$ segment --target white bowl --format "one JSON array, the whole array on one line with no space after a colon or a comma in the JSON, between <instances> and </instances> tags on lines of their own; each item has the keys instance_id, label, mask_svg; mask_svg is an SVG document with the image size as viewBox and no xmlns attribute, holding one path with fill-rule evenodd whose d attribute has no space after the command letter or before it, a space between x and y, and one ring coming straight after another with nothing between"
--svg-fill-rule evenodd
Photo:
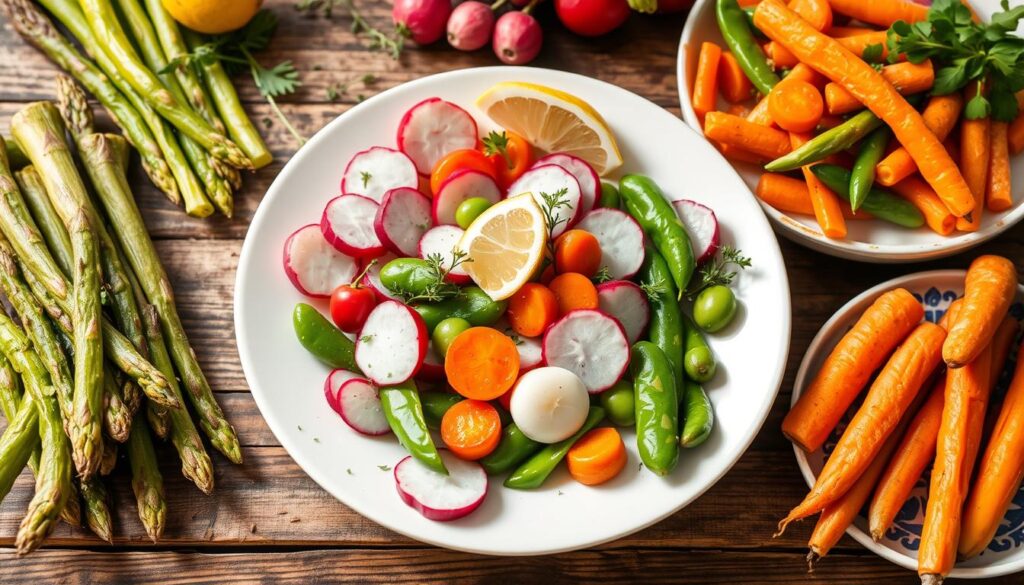
<instances>
[{"instance_id":1,"label":"white bowl","mask_svg":"<svg viewBox=\"0 0 1024 585\"><path fill-rule=\"evenodd\" d=\"M903 287L920 299L925 308L925 319L934 322L938 321L952 302L963 294L965 270L938 270L917 273L889 280L862 293L843 306L824 324L810 344L798 371L794 385L792 405L796 401L835 345L867 308L886 291ZM911 570L917 569L917 551L927 498L927 478L930 470L919 482L883 540L876 542L870 536L866 517L859 515L847 533L863 545L885 559ZM992 544L979 556L956 565L950 576L956 578L978 578L1002 576L1024 570L1024 486L1019 491L1004 522ZM809 454L794 445L797 461L808 486L812 486L826 459L821 449ZM1011 313L1019 319L1024 318L1024 286L1021 286ZM826 446L834 446L841 434L835 431L826 442ZM856 410L852 407L843 420L847 422ZM995 389L997 393L1005 391L1005 382Z\"/></svg>"},{"instance_id":2,"label":"white bowl","mask_svg":"<svg viewBox=\"0 0 1024 585\"><path fill-rule=\"evenodd\" d=\"M925 227L910 231L881 221L847 221L848 237L840 240L825 237L813 217L785 214L761 202L762 207L777 231L790 240L818 251L838 257L869 262L892 263L937 259L965 251L999 235L1024 218L1024 155L1011 158L1014 204L1010 210L997 214L986 212L978 232L942 236ZM697 58L702 43L708 41L725 46L718 28L715 13L715 0L698 0L689 15L683 30L677 58L677 80L683 118L695 130L702 132L700 123L692 106L691 98ZM754 164L730 162L751 188L755 188L762 171ZM999 9L999 0L971 0L980 17L986 18ZM726 102L719 101L724 110Z\"/></svg>"},{"instance_id":3,"label":"white bowl","mask_svg":"<svg viewBox=\"0 0 1024 585\"><path fill-rule=\"evenodd\" d=\"M297 463L328 492L359 513L391 529L421 541L465 551L510 555L542 554L581 548L609 541L651 525L689 504L722 477L745 451L766 418L784 373L790 333L790 302L786 271L773 232L743 183L721 157L680 120L645 99L604 82L561 72L532 68L494 67L451 72L419 79L383 93L351 109L318 133L284 168L260 205L243 246L236 281L235 322L241 363L255 399L270 428ZM717 412L717 427L706 445L684 454L677 470L665 479L639 469L633 432L624 431L630 462L622 474L604 486L589 487L573 482L562 468L540 490L526 491L504 490L496 477L485 503L470 516L447 524L429 521L399 501L390 475L377 466L394 466L406 453L391 436L368 438L354 433L326 406L321 389L327 370L298 344L290 322L293 305L305 300L290 284L281 267L281 248L290 231L319 218L323 205L338 192L338 182L346 161L358 151L377 144L394 146L396 126L403 112L422 99L437 95L466 107L486 127L486 118L472 105L476 97L498 81L515 79L557 87L586 99L609 121L628 163L624 170L652 175L673 198L689 197L715 207L724 229L724 240L752 255L754 266L738 277L736 289L743 307L734 325L710 340L724 367L708 389Z\"/></svg>"}]
</instances>

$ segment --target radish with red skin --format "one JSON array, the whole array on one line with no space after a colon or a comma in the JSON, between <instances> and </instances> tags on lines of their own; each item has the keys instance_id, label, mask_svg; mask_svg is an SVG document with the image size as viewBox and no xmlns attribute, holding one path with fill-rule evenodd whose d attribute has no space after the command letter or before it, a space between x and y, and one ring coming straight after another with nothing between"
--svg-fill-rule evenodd
<instances>
[{"instance_id":1,"label":"radish with red skin","mask_svg":"<svg viewBox=\"0 0 1024 585\"><path fill-rule=\"evenodd\" d=\"M423 259L427 259L431 255L437 254L441 257L445 266L450 266L453 258L453 254L465 231L455 225L438 225L426 232L420 240L418 248L418 256ZM449 271L446 278L454 284L463 285L469 284L471 279L461 263L453 269Z\"/></svg>"},{"instance_id":2,"label":"radish with red skin","mask_svg":"<svg viewBox=\"0 0 1024 585\"><path fill-rule=\"evenodd\" d=\"M427 45L435 42L444 36L447 21L452 11L450 0L394 0L392 15L393 23L401 30L406 30L413 41L420 45Z\"/></svg>"},{"instance_id":3,"label":"radish with red skin","mask_svg":"<svg viewBox=\"0 0 1024 585\"><path fill-rule=\"evenodd\" d=\"M443 361L435 350L432 342L428 342L428 346L421 369L417 374L417 378L423 380L433 382L440 382L446 380Z\"/></svg>"},{"instance_id":4,"label":"radish with red skin","mask_svg":"<svg viewBox=\"0 0 1024 585\"><path fill-rule=\"evenodd\" d=\"M447 26L447 38L450 45L457 49L464 51L473 51L481 48L489 42L495 21L494 12L489 5L473 0L469 0L455 7L448 19Z\"/></svg>"},{"instance_id":5,"label":"radish with red skin","mask_svg":"<svg viewBox=\"0 0 1024 585\"><path fill-rule=\"evenodd\" d=\"M355 259L340 252L326 241L319 225L311 224L302 227L291 234L284 244L283 260L285 272L294 286L304 295L316 298L328 298L338 286L351 282L358 275L358 264Z\"/></svg>"},{"instance_id":6,"label":"radish with red skin","mask_svg":"<svg viewBox=\"0 0 1024 585\"><path fill-rule=\"evenodd\" d=\"M543 337L543 355L545 365L563 368L579 376L590 394L597 394L609 388L622 377L629 363L630 345L623 327L616 319L596 310L581 309L571 311L550 327Z\"/></svg>"},{"instance_id":7,"label":"radish with red skin","mask_svg":"<svg viewBox=\"0 0 1024 585\"><path fill-rule=\"evenodd\" d=\"M587 162L577 157L562 153L557 153L542 157L533 166L539 166L547 164L553 164L561 167L571 173L576 178L581 190L581 213L586 213L595 208L596 204L600 199L601 191L601 184L598 174Z\"/></svg>"},{"instance_id":8,"label":"radish with red skin","mask_svg":"<svg viewBox=\"0 0 1024 585\"><path fill-rule=\"evenodd\" d=\"M397 490L402 501L430 520L441 521L451 521L465 516L477 509L484 502L488 489L488 480L485 470L477 463L460 459L446 449L438 449L440 456L449 474L444 475L427 467L410 456L403 458L394 468L393 474Z\"/></svg>"},{"instance_id":9,"label":"radish with red skin","mask_svg":"<svg viewBox=\"0 0 1024 585\"><path fill-rule=\"evenodd\" d=\"M720 247L720 230L716 215L712 209L700 203L689 200L679 200L673 202L673 206L685 229L690 238L697 264L701 264L714 257Z\"/></svg>"},{"instance_id":10,"label":"radish with red skin","mask_svg":"<svg viewBox=\"0 0 1024 585\"><path fill-rule=\"evenodd\" d=\"M516 345L520 360L520 374L543 365L543 354L541 337L530 338L521 336L515 333L505 317L501 317L492 327L497 330L512 338Z\"/></svg>"},{"instance_id":11,"label":"radish with red skin","mask_svg":"<svg viewBox=\"0 0 1024 585\"><path fill-rule=\"evenodd\" d=\"M383 198L374 221L374 230L381 242L389 249L397 254L408 257L416 255L419 240L431 226L431 201L416 189L400 188L389 191Z\"/></svg>"},{"instance_id":12,"label":"radish with red skin","mask_svg":"<svg viewBox=\"0 0 1024 585\"><path fill-rule=\"evenodd\" d=\"M599 305L599 310L618 320L624 331L630 344L638 341L649 323L650 311L647 296L641 288L631 281L620 280L603 283L597 286Z\"/></svg>"},{"instance_id":13,"label":"radish with red skin","mask_svg":"<svg viewBox=\"0 0 1024 585\"><path fill-rule=\"evenodd\" d=\"M390 252L376 259L376 263L369 267L363 266L366 272L362 281L362 285L372 290L377 297L379 303L388 300L402 301L401 297L390 292L382 283L379 276L382 266L399 257Z\"/></svg>"},{"instance_id":14,"label":"radish with red skin","mask_svg":"<svg viewBox=\"0 0 1024 585\"><path fill-rule=\"evenodd\" d=\"M352 379L358 378L362 378L359 374L343 369L335 369L330 372L327 377L324 384L324 392L326 400L333 410L340 415L340 407L338 401L338 393L345 382Z\"/></svg>"},{"instance_id":15,"label":"radish with red skin","mask_svg":"<svg viewBox=\"0 0 1024 585\"><path fill-rule=\"evenodd\" d=\"M406 154L394 149L377 146L358 153L350 160L345 169L341 183L341 192L362 195L380 203L387 191L399 188L417 188L419 179L415 164Z\"/></svg>"},{"instance_id":16,"label":"radish with red skin","mask_svg":"<svg viewBox=\"0 0 1024 585\"><path fill-rule=\"evenodd\" d=\"M645 258L643 230L633 218L621 210L606 208L598 208L585 215L576 227L590 233L596 237L600 245L602 253L602 267L607 268L610 278L624 280L632 278L639 270Z\"/></svg>"},{"instance_id":17,"label":"radish with red skin","mask_svg":"<svg viewBox=\"0 0 1024 585\"><path fill-rule=\"evenodd\" d=\"M487 174L476 170L464 169L454 173L442 183L433 199L432 216L435 225L456 225L456 212L460 204L469 198L480 197L486 199L493 204L501 200L502 193L494 179Z\"/></svg>"},{"instance_id":18,"label":"radish with red skin","mask_svg":"<svg viewBox=\"0 0 1024 585\"><path fill-rule=\"evenodd\" d=\"M543 209L547 207L542 194L553 195L560 192L564 189L564 193L559 197L567 203L553 210L553 215L558 223L551 236L556 237L573 225L582 217L581 208L582 195L579 183L571 173L559 165L548 164L533 167L525 173L509 187L508 196L513 196L525 193L530 193L539 206Z\"/></svg>"},{"instance_id":19,"label":"radish with red skin","mask_svg":"<svg viewBox=\"0 0 1024 585\"><path fill-rule=\"evenodd\" d=\"M370 381L382 386L400 384L415 376L421 368L426 353L429 336L423 319L415 310L399 302L388 300L377 305L367 319L356 340L354 356L356 363Z\"/></svg>"},{"instance_id":20,"label":"radish with red skin","mask_svg":"<svg viewBox=\"0 0 1024 585\"><path fill-rule=\"evenodd\" d=\"M323 211L320 226L324 239L341 252L362 259L378 257L384 253L386 249L373 227L380 205L371 199L359 195L345 194L337 197L328 202Z\"/></svg>"},{"instance_id":21,"label":"radish with red skin","mask_svg":"<svg viewBox=\"0 0 1024 585\"><path fill-rule=\"evenodd\" d=\"M377 388L366 378L354 377L342 382L336 395L337 408L338 412L345 423L354 430L364 435L377 436L391 432L390 426L384 414Z\"/></svg>"},{"instance_id":22,"label":"radish with red skin","mask_svg":"<svg viewBox=\"0 0 1024 585\"><path fill-rule=\"evenodd\" d=\"M537 20L531 15L523 11L510 11L499 17L495 25L493 36L492 47L496 55L503 63L511 65L524 65L535 59L541 49L543 41L543 32Z\"/></svg>"},{"instance_id":23,"label":"radish with red skin","mask_svg":"<svg viewBox=\"0 0 1024 585\"><path fill-rule=\"evenodd\" d=\"M424 100L415 105L406 112L399 123L397 141L399 149L412 160L420 174L428 175L443 156L455 150L476 148L478 141L477 126L471 115L459 106L435 97Z\"/></svg>"}]
</instances>

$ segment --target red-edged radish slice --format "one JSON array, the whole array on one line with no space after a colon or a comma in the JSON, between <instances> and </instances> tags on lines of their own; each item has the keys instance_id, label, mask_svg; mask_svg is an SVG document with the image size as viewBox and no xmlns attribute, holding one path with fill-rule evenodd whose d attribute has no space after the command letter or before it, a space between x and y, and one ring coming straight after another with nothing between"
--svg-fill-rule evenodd
<instances>
[{"instance_id":1,"label":"red-edged radish slice","mask_svg":"<svg viewBox=\"0 0 1024 585\"><path fill-rule=\"evenodd\" d=\"M543 355L541 337L529 338L518 335L512 328L505 317L501 317L492 327L498 330L513 339L516 345L520 360L520 372L522 373L536 368L543 364Z\"/></svg>"},{"instance_id":2,"label":"red-edged radish slice","mask_svg":"<svg viewBox=\"0 0 1024 585\"><path fill-rule=\"evenodd\" d=\"M581 309L570 312L550 327L544 335L543 344L544 361L549 366L561 367L579 376L590 394L597 394L609 388L622 377L629 363L629 342L621 324L615 319L597 310Z\"/></svg>"},{"instance_id":3,"label":"red-edged radish slice","mask_svg":"<svg viewBox=\"0 0 1024 585\"><path fill-rule=\"evenodd\" d=\"M391 292L383 284L380 279L380 271L382 267L392 260L398 258L398 256L390 252L376 259L374 265L368 268L363 279L363 284L372 290L377 296L379 302L390 300L402 301L401 297ZM364 262L361 268L365 268L367 262Z\"/></svg>"},{"instance_id":4,"label":"red-edged radish slice","mask_svg":"<svg viewBox=\"0 0 1024 585\"><path fill-rule=\"evenodd\" d=\"M717 253L720 243L720 231L717 219L713 210L703 204L690 200L677 200L673 205L689 236L697 264L702 263L710 259Z\"/></svg>"},{"instance_id":5,"label":"red-edged radish slice","mask_svg":"<svg viewBox=\"0 0 1024 585\"><path fill-rule=\"evenodd\" d=\"M508 192L509 197L526 193L530 193L541 208L545 209L547 205L544 200L543 194L553 195L564 190L560 197L566 203L553 210L554 219L558 224L553 231L553 236L557 237L569 227L575 224L581 216L581 192L579 183L571 173L560 166L551 164L532 167L510 186Z\"/></svg>"},{"instance_id":6,"label":"red-edged radish slice","mask_svg":"<svg viewBox=\"0 0 1024 585\"><path fill-rule=\"evenodd\" d=\"M374 436L386 434L391 431L390 426L384 415L377 388L368 380L364 378L356 377L342 383L337 395L338 411L344 421L354 430L362 434Z\"/></svg>"},{"instance_id":7,"label":"red-edged radish slice","mask_svg":"<svg viewBox=\"0 0 1024 585\"><path fill-rule=\"evenodd\" d=\"M402 383L415 376L421 367L427 350L428 335L424 321L417 312L402 303L389 300L379 304L371 312L357 338L355 349L355 362L370 381L382 386Z\"/></svg>"},{"instance_id":8,"label":"red-edged radish slice","mask_svg":"<svg viewBox=\"0 0 1024 585\"><path fill-rule=\"evenodd\" d=\"M380 206L371 199L358 195L346 194L335 198L328 202L323 212L320 225L323 236L330 244L342 252L358 258L372 258L385 253L385 248L374 229L374 220Z\"/></svg>"},{"instance_id":9,"label":"red-edged radish slice","mask_svg":"<svg viewBox=\"0 0 1024 585\"><path fill-rule=\"evenodd\" d=\"M429 199L415 189L405 187L389 191L383 198L374 221L374 229L379 239L387 248L396 253L408 257L416 256L419 240L431 226L431 204Z\"/></svg>"},{"instance_id":10,"label":"red-edged radish slice","mask_svg":"<svg viewBox=\"0 0 1024 585\"><path fill-rule=\"evenodd\" d=\"M595 208L596 204L600 199L601 191L601 185L599 177L595 170L585 161L577 157L562 153L557 153L543 157L536 162L534 166L553 164L561 167L571 173L578 181L581 192L581 213L586 213Z\"/></svg>"},{"instance_id":11,"label":"red-edged radish slice","mask_svg":"<svg viewBox=\"0 0 1024 585\"><path fill-rule=\"evenodd\" d=\"M487 476L483 468L477 463L460 459L444 448L438 452L449 474L445 476L427 467L410 456L405 457L394 468L394 477L397 490L402 501L430 520L441 521L451 521L465 516L477 509L483 502L487 494L488 486Z\"/></svg>"},{"instance_id":12,"label":"red-edged radish slice","mask_svg":"<svg viewBox=\"0 0 1024 585\"><path fill-rule=\"evenodd\" d=\"M475 197L483 197L492 203L497 203L501 199L502 193L493 178L485 173L469 169L465 169L456 172L443 182L434 196L432 214L433 220L436 225L456 225L456 211L460 204L467 199Z\"/></svg>"},{"instance_id":13,"label":"red-edged radish slice","mask_svg":"<svg viewBox=\"0 0 1024 585\"><path fill-rule=\"evenodd\" d=\"M637 222L625 212L616 209L600 208L592 211L585 216L576 227L589 232L597 238L602 252L602 265L608 269L609 275L612 279L629 279L638 272L645 258L643 231Z\"/></svg>"},{"instance_id":14,"label":"red-edged radish slice","mask_svg":"<svg viewBox=\"0 0 1024 585\"><path fill-rule=\"evenodd\" d=\"M358 274L358 264L356 260L340 252L326 241L319 225L310 224L296 230L285 242L283 257L285 271L294 286L303 294L311 297L326 298L340 285L350 283Z\"/></svg>"},{"instance_id":15,"label":"red-edged radish slice","mask_svg":"<svg viewBox=\"0 0 1024 585\"><path fill-rule=\"evenodd\" d=\"M475 148L478 140L477 127L471 115L456 105L436 97L424 100L415 105L406 112L400 121L397 138L398 148L412 160L420 174L429 174L438 160L454 150Z\"/></svg>"},{"instance_id":16,"label":"red-edged radish slice","mask_svg":"<svg viewBox=\"0 0 1024 585\"><path fill-rule=\"evenodd\" d=\"M446 378L443 361L435 350L432 342L430 342L425 355L421 369L417 374L418 379L434 382L444 381Z\"/></svg>"},{"instance_id":17,"label":"red-edged radish slice","mask_svg":"<svg viewBox=\"0 0 1024 585\"><path fill-rule=\"evenodd\" d=\"M453 252L457 247L464 233L463 229L453 225L439 225L425 232L419 243L418 256L423 259L433 254L437 254L441 256L444 266L450 266L453 259ZM460 264L448 273L447 279L454 284L465 285L471 281L470 277L464 269L464 265Z\"/></svg>"},{"instance_id":18,"label":"red-edged radish slice","mask_svg":"<svg viewBox=\"0 0 1024 585\"><path fill-rule=\"evenodd\" d=\"M358 153L347 163L341 183L341 192L361 195L380 203L387 192L393 189L404 188L416 188L418 184L418 174L414 163L406 154L394 149L377 146Z\"/></svg>"},{"instance_id":19,"label":"red-edged radish slice","mask_svg":"<svg viewBox=\"0 0 1024 585\"><path fill-rule=\"evenodd\" d=\"M341 414L338 402L338 393L345 382L355 378L362 378L358 374L344 369L335 369L329 373L325 381L324 388L325 398L332 409L340 415Z\"/></svg>"},{"instance_id":20,"label":"red-edged radish slice","mask_svg":"<svg viewBox=\"0 0 1024 585\"><path fill-rule=\"evenodd\" d=\"M639 340L649 321L650 316L648 300L647 296L639 286L630 281L619 280L604 283L597 286L600 310L618 320L626 333L629 343L632 344Z\"/></svg>"}]
</instances>

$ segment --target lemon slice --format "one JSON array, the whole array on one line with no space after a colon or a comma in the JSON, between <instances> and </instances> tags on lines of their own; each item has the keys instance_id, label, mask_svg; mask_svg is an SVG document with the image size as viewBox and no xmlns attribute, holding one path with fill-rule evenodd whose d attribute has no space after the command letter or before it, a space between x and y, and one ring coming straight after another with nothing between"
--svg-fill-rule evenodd
<instances>
[{"instance_id":1,"label":"lemon slice","mask_svg":"<svg viewBox=\"0 0 1024 585\"><path fill-rule=\"evenodd\" d=\"M560 90L545 86L526 82L509 81L497 83L477 98L477 106L499 125L526 138L533 146L548 153L565 153L581 158L590 164L599 175L604 175L622 165L622 158L612 133L607 124L597 111L582 99Z\"/></svg>"},{"instance_id":2,"label":"lemon slice","mask_svg":"<svg viewBox=\"0 0 1024 585\"><path fill-rule=\"evenodd\" d=\"M542 211L529 193L505 199L491 207L474 220L460 240L458 248L467 253L470 261L462 265L472 280L494 300L502 300L511 296L527 282L537 270L543 258L547 239L547 231Z\"/></svg>"}]
</instances>

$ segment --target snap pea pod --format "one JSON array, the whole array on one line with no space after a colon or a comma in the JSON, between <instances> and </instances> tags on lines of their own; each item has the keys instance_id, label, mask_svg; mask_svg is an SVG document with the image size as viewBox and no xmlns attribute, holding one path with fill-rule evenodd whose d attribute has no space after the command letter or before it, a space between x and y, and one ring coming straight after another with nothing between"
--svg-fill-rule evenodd
<instances>
[{"instance_id":1,"label":"snap pea pod","mask_svg":"<svg viewBox=\"0 0 1024 585\"><path fill-rule=\"evenodd\" d=\"M663 350L671 363L677 381L682 381L684 368L683 360L684 352L684 325L675 287L665 260L656 250L648 246L644 262L638 275L642 286L647 290L650 309L650 319L648 329L648 339Z\"/></svg>"},{"instance_id":2,"label":"snap pea pod","mask_svg":"<svg viewBox=\"0 0 1024 585\"><path fill-rule=\"evenodd\" d=\"M620 207L621 199L619 192L616 186L609 182L602 181L601 186L601 193L598 208L606 208L617 209Z\"/></svg>"},{"instance_id":3,"label":"snap pea pod","mask_svg":"<svg viewBox=\"0 0 1024 585\"><path fill-rule=\"evenodd\" d=\"M435 327L443 320L450 317L457 317L467 320L474 326L485 326L492 325L504 314L507 307L507 301L493 301L480 287L470 286L462 289L461 293L458 297L435 303L424 303L413 307L423 318L428 331L432 333Z\"/></svg>"},{"instance_id":4,"label":"snap pea pod","mask_svg":"<svg viewBox=\"0 0 1024 585\"><path fill-rule=\"evenodd\" d=\"M445 413L453 406L459 402L464 401L463 397L457 394L446 392L422 392L420 396L424 417L428 428L435 430L439 429Z\"/></svg>"},{"instance_id":5,"label":"snap pea pod","mask_svg":"<svg viewBox=\"0 0 1024 585\"><path fill-rule=\"evenodd\" d=\"M717 370L717 365L715 357L703 334L689 316L683 313L684 329L684 348L683 367L688 378L699 383L707 382L713 378Z\"/></svg>"},{"instance_id":6,"label":"snap pea pod","mask_svg":"<svg viewBox=\"0 0 1024 585\"><path fill-rule=\"evenodd\" d=\"M672 206L654 181L646 176L631 174L620 179L619 190L628 212L641 226L665 260L677 290L677 298L681 298L682 292L687 288L696 266L690 238Z\"/></svg>"},{"instance_id":7,"label":"snap pea pod","mask_svg":"<svg viewBox=\"0 0 1024 585\"><path fill-rule=\"evenodd\" d=\"M849 197L851 208L855 211L859 209L868 195L875 181L875 168L885 154L892 133L887 126L882 126L867 136L862 143L852 168L849 186Z\"/></svg>"},{"instance_id":8,"label":"snap pea pod","mask_svg":"<svg viewBox=\"0 0 1024 585\"><path fill-rule=\"evenodd\" d=\"M640 341L634 345L631 352L630 371L634 380L637 444L640 457L645 466L657 475L663 476L670 472L678 462L679 452L678 432L679 428L679 402L677 396L677 386L683 383L675 378L668 358L658 346L650 342Z\"/></svg>"},{"instance_id":9,"label":"snap pea pod","mask_svg":"<svg viewBox=\"0 0 1024 585\"><path fill-rule=\"evenodd\" d=\"M782 172L791 171L812 163L818 162L831 155L850 148L870 133L882 126L883 122L869 110L864 110L835 127L825 131L789 153L768 163L764 169L770 172Z\"/></svg>"},{"instance_id":10,"label":"snap pea pod","mask_svg":"<svg viewBox=\"0 0 1024 585\"><path fill-rule=\"evenodd\" d=\"M754 38L753 29L747 14L739 5L738 0L716 0L716 16L720 31L725 42L736 59L740 67L760 93L767 95L780 80L772 68L760 46Z\"/></svg>"},{"instance_id":11,"label":"snap pea pod","mask_svg":"<svg viewBox=\"0 0 1024 585\"><path fill-rule=\"evenodd\" d=\"M502 432L502 436L498 445L492 452L478 461L488 475L496 475L507 472L541 449L543 444L533 440L526 436L513 422L505 426Z\"/></svg>"},{"instance_id":12,"label":"snap pea pod","mask_svg":"<svg viewBox=\"0 0 1024 585\"><path fill-rule=\"evenodd\" d=\"M705 442L710 435L714 425L714 415L711 403L704 389L697 383L687 380L684 385L684 391L680 407L685 416L680 435L680 445L684 448L693 448Z\"/></svg>"},{"instance_id":13,"label":"snap pea pod","mask_svg":"<svg viewBox=\"0 0 1024 585\"><path fill-rule=\"evenodd\" d=\"M862 205L862 209L882 220L907 228L917 228L922 226L925 222L923 215L915 206L908 201L881 188L871 187ZM851 172L836 165L820 164L811 167L812 171L819 180L838 195L848 200L851 196L849 191Z\"/></svg>"},{"instance_id":14,"label":"snap pea pod","mask_svg":"<svg viewBox=\"0 0 1024 585\"><path fill-rule=\"evenodd\" d=\"M424 294L430 285L437 282L437 272L426 260L415 258L398 258L387 263L381 267L379 275L381 283L389 290L394 293L408 293L414 295Z\"/></svg>"},{"instance_id":15,"label":"snap pea pod","mask_svg":"<svg viewBox=\"0 0 1024 585\"><path fill-rule=\"evenodd\" d=\"M413 457L434 471L447 475L448 472L434 444L425 420L423 408L415 382L410 380L398 385L379 388L379 396L385 417L400 443Z\"/></svg>"},{"instance_id":16,"label":"snap pea pod","mask_svg":"<svg viewBox=\"0 0 1024 585\"><path fill-rule=\"evenodd\" d=\"M299 341L310 353L326 364L334 368L341 368L354 372L360 371L355 361L354 354L354 343L329 321L315 308L305 303L298 303L293 312L293 326Z\"/></svg>"},{"instance_id":17,"label":"snap pea pod","mask_svg":"<svg viewBox=\"0 0 1024 585\"><path fill-rule=\"evenodd\" d=\"M598 406L592 406L582 427L569 438L559 442L547 445L519 466L504 482L505 487L517 489L532 489L540 487L565 456L574 444L585 434L605 418L605 410Z\"/></svg>"}]
</instances>

